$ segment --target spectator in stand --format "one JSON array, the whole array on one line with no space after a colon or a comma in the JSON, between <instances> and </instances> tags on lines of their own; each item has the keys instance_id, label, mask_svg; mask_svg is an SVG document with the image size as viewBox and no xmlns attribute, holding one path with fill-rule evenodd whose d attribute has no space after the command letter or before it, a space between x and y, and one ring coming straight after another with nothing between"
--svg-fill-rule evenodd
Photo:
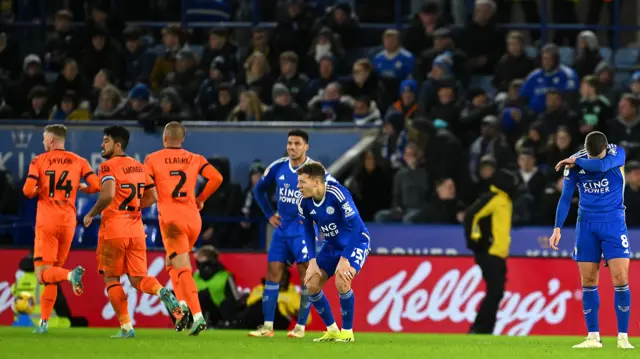
<instances>
[{"instance_id":1,"label":"spectator in stand","mask_svg":"<svg viewBox=\"0 0 640 359\"><path fill-rule=\"evenodd\" d=\"M79 96L73 90L68 90L63 94L59 103L52 108L49 119L54 121L75 120L90 120L90 114L88 110L79 106Z\"/></svg>"},{"instance_id":2,"label":"spectator in stand","mask_svg":"<svg viewBox=\"0 0 640 359\"><path fill-rule=\"evenodd\" d=\"M399 91L400 99L395 102L388 110L387 112L392 111L396 111L402 113L405 119L408 120L416 116L423 115L420 109L417 101L418 97L417 88L417 84L415 80L403 80L399 87Z\"/></svg>"},{"instance_id":3,"label":"spectator in stand","mask_svg":"<svg viewBox=\"0 0 640 359\"><path fill-rule=\"evenodd\" d=\"M391 208L378 211L375 215L375 221L380 223L401 221L406 224L412 224L424 222L424 214L423 210L431 194L430 181L430 175L424 167L422 161L422 152L417 144L411 142L407 144L404 153L404 160L406 167L402 168L396 173L393 181L392 200Z\"/></svg>"},{"instance_id":4,"label":"spectator in stand","mask_svg":"<svg viewBox=\"0 0 640 359\"><path fill-rule=\"evenodd\" d=\"M314 26L314 32L317 32L324 27L328 27L334 33L340 36L342 43L346 49L351 49L357 46L359 30L359 25L356 14L352 12L352 8L350 4L340 0L337 4L327 9L325 16L319 19Z\"/></svg>"},{"instance_id":5,"label":"spectator in stand","mask_svg":"<svg viewBox=\"0 0 640 359\"><path fill-rule=\"evenodd\" d=\"M628 161L625 167L626 177L626 185L624 195L624 200L626 216L625 216L628 227L640 227L640 162L636 161Z\"/></svg>"},{"instance_id":6,"label":"spectator in stand","mask_svg":"<svg viewBox=\"0 0 640 359\"><path fill-rule=\"evenodd\" d=\"M271 73L272 70L264 54L260 52L255 52L250 56L248 57L245 63L245 83L246 87L257 94L263 104L271 104L272 100L272 96L271 91L274 83L274 79Z\"/></svg>"},{"instance_id":7,"label":"spectator in stand","mask_svg":"<svg viewBox=\"0 0 640 359\"><path fill-rule=\"evenodd\" d=\"M342 85L343 93L353 98L363 96L367 96L374 100L379 108L386 108L391 104L386 97L383 86L374 70L371 62L367 59L362 58L356 61L353 66L352 75L345 80Z\"/></svg>"},{"instance_id":8,"label":"spectator in stand","mask_svg":"<svg viewBox=\"0 0 640 359\"><path fill-rule=\"evenodd\" d=\"M436 182L436 195L433 199L429 200L425 207L423 214L426 223L435 224L457 224L461 223L464 217L464 211L466 207L463 202L457 199L455 182L452 179L448 178Z\"/></svg>"},{"instance_id":9,"label":"spectator in stand","mask_svg":"<svg viewBox=\"0 0 640 359\"><path fill-rule=\"evenodd\" d=\"M276 83L283 84L288 90L293 99L298 106L299 107L305 107L308 100L306 96L309 82L309 79L306 75L299 72L299 59L297 54L291 50L280 54L280 71L281 75L276 79Z\"/></svg>"},{"instance_id":10,"label":"spectator in stand","mask_svg":"<svg viewBox=\"0 0 640 359\"><path fill-rule=\"evenodd\" d=\"M536 121L528 125L525 135L518 140L515 145L515 150L518 152L522 151L525 148L530 148L534 150L538 163L544 163L545 155L545 151L547 147L548 142L548 138L547 134L543 130L543 125L541 121Z\"/></svg>"},{"instance_id":11,"label":"spectator in stand","mask_svg":"<svg viewBox=\"0 0 640 359\"><path fill-rule=\"evenodd\" d=\"M353 98L347 96L343 96L341 87L339 83L333 82L328 85L322 92L310 100L308 104L308 111L306 119L315 122L352 122L353 108Z\"/></svg>"},{"instance_id":12,"label":"spectator in stand","mask_svg":"<svg viewBox=\"0 0 640 359\"><path fill-rule=\"evenodd\" d=\"M96 28L102 28L107 30L107 35L120 44L122 43L121 38L124 28L124 23L120 18L110 11L109 3L108 1L98 0L93 4L91 11L91 17L86 22L84 33L86 36L85 43L89 45L92 41L92 37Z\"/></svg>"},{"instance_id":13,"label":"spectator in stand","mask_svg":"<svg viewBox=\"0 0 640 359\"><path fill-rule=\"evenodd\" d=\"M488 115L482 121L481 134L471 145L469 151L469 172L473 181L477 183L480 179L480 167L482 158L489 155L495 162L497 168L512 168L515 161L515 156L504 135L500 132L499 122L496 116Z\"/></svg>"},{"instance_id":14,"label":"spectator in stand","mask_svg":"<svg viewBox=\"0 0 640 359\"><path fill-rule=\"evenodd\" d=\"M497 27L496 18L496 3L492 0L476 0L475 2L472 22L462 30L459 46L466 54L468 58L466 65L473 75L489 75L493 74L497 64L502 55L505 53L504 32Z\"/></svg>"},{"instance_id":15,"label":"spectator in stand","mask_svg":"<svg viewBox=\"0 0 640 359\"><path fill-rule=\"evenodd\" d=\"M401 82L409 78L412 74L415 62L414 56L400 45L400 36L398 30L392 29L387 29L383 35L383 45L384 49L379 52L375 57L373 61L374 68L382 83L386 94L394 94L393 101L397 99L396 95L396 90L399 86Z\"/></svg>"},{"instance_id":16,"label":"spectator in stand","mask_svg":"<svg viewBox=\"0 0 640 359\"><path fill-rule=\"evenodd\" d=\"M95 110L98 104L101 95L102 89L108 86L113 86L112 80L112 76L109 70L105 69L101 69L95 76L93 80L93 86L91 96L89 99L90 103L90 109Z\"/></svg>"},{"instance_id":17,"label":"spectator in stand","mask_svg":"<svg viewBox=\"0 0 640 359\"><path fill-rule=\"evenodd\" d=\"M146 121L150 118L156 118L160 112L160 109L155 102L151 102L151 92L148 86L144 84L138 84L132 88L129 94L128 104L123 108L122 118L126 120L136 120L140 122Z\"/></svg>"},{"instance_id":18,"label":"spectator in stand","mask_svg":"<svg viewBox=\"0 0 640 359\"><path fill-rule=\"evenodd\" d=\"M619 102L618 109L619 114L615 120L611 121L608 133L610 143L614 143L623 147L626 152L627 160L640 160L640 118L639 113L640 99L631 94L624 94Z\"/></svg>"},{"instance_id":19,"label":"spectator in stand","mask_svg":"<svg viewBox=\"0 0 640 359\"><path fill-rule=\"evenodd\" d=\"M618 103L622 95L621 91L617 87L614 82L614 68L609 64L602 60L596 67L595 71L595 75L597 79L597 93L607 98L612 105Z\"/></svg>"},{"instance_id":20,"label":"spectator in stand","mask_svg":"<svg viewBox=\"0 0 640 359\"><path fill-rule=\"evenodd\" d=\"M531 213L530 208L538 208L540 204L540 199L544 191L547 179L547 173L539 168L537 164L535 152L533 149L524 148L518 155L518 168L517 175L519 178L522 189L531 199L532 197L533 206L528 206L527 211ZM528 224L533 224L533 216L531 216Z\"/></svg>"},{"instance_id":21,"label":"spectator in stand","mask_svg":"<svg viewBox=\"0 0 640 359\"><path fill-rule=\"evenodd\" d=\"M563 186L565 181L563 176L561 175L553 178L547 184L540 199L540 206L537 210L537 222L541 225L553 225L555 221L555 214L558 202L561 196ZM571 201L571 204L567 218L565 222L566 225L571 225L577 223L578 211L578 207L579 198L578 191L575 191Z\"/></svg>"},{"instance_id":22,"label":"spectator in stand","mask_svg":"<svg viewBox=\"0 0 640 359\"><path fill-rule=\"evenodd\" d=\"M288 0L286 3L286 10L284 15L278 22L274 32L274 46L279 52L292 51L297 54L299 59L304 59L307 51L311 45L312 33L313 24L314 20L310 13L305 7L304 1L300 0Z\"/></svg>"},{"instance_id":23,"label":"spectator in stand","mask_svg":"<svg viewBox=\"0 0 640 359\"><path fill-rule=\"evenodd\" d=\"M434 46L434 33L439 28L444 27L444 22L440 16L438 3L430 1L421 6L419 13L414 16L408 28L403 42L408 50L417 58L422 52L431 48Z\"/></svg>"},{"instance_id":24,"label":"spectator in stand","mask_svg":"<svg viewBox=\"0 0 640 359\"><path fill-rule=\"evenodd\" d=\"M241 61L239 65L244 65L244 71L247 71L246 64L250 58L257 53L261 53L264 57L270 69L274 70L274 76L278 76L277 72L279 68L279 55L272 45L269 40L269 33L267 29L263 28L256 28L252 30L251 45L242 52L243 55L239 57Z\"/></svg>"},{"instance_id":25,"label":"spectator in stand","mask_svg":"<svg viewBox=\"0 0 640 359\"><path fill-rule=\"evenodd\" d=\"M204 72L198 67L196 55L193 50L186 48L179 51L176 56L175 67L174 72L169 73L165 79L163 86L163 88L172 87L177 91L181 99L184 103L189 105L193 103L197 96L199 90L206 76Z\"/></svg>"},{"instance_id":26,"label":"spectator in stand","mask_svg":"<svg viewBox=\"0 0 640 359\"><path fill-rule=\"evenodd\" d=\"M264 115L263 120L268 122L277 121L287 121L298 122L302 121L305 114L301 108L295 103L292 95L288 88L283 83L276 83L273 88L272 92L273 96L273 105L268 108Z\"/></svg>"},{"instance_id":27,"label":"spectator in stand","mask_svg":"<svg viewBox=\"0 0 640 359\"><path fill-rule=\"evenodd\" d=\"M614 110L606 97L598 94L597 79L592 75L587 75L582 79L580 90L581 97L579 106L580 110L580 124L579 131L583 140L589 132L596 131L606 132L608 123L614 119Z\"/></svg>"},{"instance_id":28,"label":"spectator in stand","mask_svg":"<svg viewBox=\"0 0 640 359\"><path fill-rule=\"evenodd\" d=\"M456 47L452 39L450 30L446 28L440 28L434 32L434 47L427 49L421 53L416 62L414 70L414 79L420 84L427 79L427 75L431 72L432 67L435 63L436 58L447 52L449 56L451 64L451 71L454 76L464 84L468 83L468 75L466 69L467 55L461 50Z\"/></svg>"},{"instance_id":29,"label":"spectator in stand","mask_svg":"<svg viewBox=\"0 0 640 359\"><path fill-rule=\"evenodd\" d=\"M48 119L51 111L51 107L49 100L49 92L45 86L37 86L33 87L29 94L28 99L30 106L27 111L23 112L20 116L21 118L32 119Z\"/></svg>"},{"instance_id":30,"label":"spectator in stand","mask_svg":"<svg viewBox=\"0 0 640 359\"><path fill-rule=\"evenodd\" d=\"M598 64L603 60L600 54L600 48L597 37L592 31L584 30L578 35L575 59L573 67L580 80L585 76L593 74Z\"/></svg>"},{"instance_id":31,"label":"spectator in stand","mask_svg":"<svg viewBox=\"0 0 640 359\"><path fill-rule=\"evenodd\" d=\"M149 81L152 89L155 92L159 92L166 77L170 72L174 71L176 56L182 47L182 31L180 27L176 25L170 25L162 30L162 41L164 46L163 53L156 57L151 73Z\"/></svg>"},{"instance_id":32,"label":"spectator in stand","mask_svg":"<svg viewBox=\"0 0 640 359\"><path fill-rule=\"evenodd\" d=\"M260 101L260 99L254 91L249 90L241 93L239 97L239 103L231 112L227 120L231 122L244 121L261 121L263 118L267 107Z\"/></svg>"},{"instance_id":33,"label":"spectator in stand","mask_svg":"<svg viewBox=\"0 0 640 359\"><path fill-rule=\"evenodd\" d=\"M342 73L345 51L340 38L339 35L333 33L329 28L326 27L321 29L319 33L315 36L308 54L306 68L306 73L312 78L316 78L319 66L322 59L329 57L332 59L334 69L334 73Z\"/></svg>"},{"instance_id":34,"label":"spectator in stand","mask_svg":"<svg viewBox=\"0 0 640 359\"><path fill-rule=\"evenodd\" d=\"M14 38L7 35L8 34L0 31L0 86L4 89L10 86L10 82L18 79L20 72L22 59L19 47Z\"/></svg>"},{"instance_id":35,"label":"spectator in stand","mask_svg":"<svg viewBox=\"0 0 640 359\"><path fill-rule=\"evenodd\" d=\"M108 85L103 87L100 93L98 104L93 113L92 118L95 120L120 120L122 117L122 112L126 102L123 98L119 90L114 85Z\"/></svg>"},{"instance_id":36,"label":"spectator in stand","mask_svg":"<svg viewBox=\"0 0 640 359\"><path fill-rule=\"evenodd\" d=\"M513 146L531 122L532 113L523 102L520 96L520 91L521 87L524 83L522 79L514 79L511 82L506 96L501 96L505 98L498 100L498 112L502 121L501 127L503 132L507 137L508 142Z\"/></svg>"},{"instance_id":37,"label":"spectator in stand","mask_svg":"<svg viewBox=\"0 0 640 359\"><path fill-rule=\"evenodd\" d=\"M204 114L204 119L208 121L226 121L237 104L237 101L234 95L235 93L233 84L227 83L221 83L218 89L216 101L209 105Z\"/></svg>"},{"instance_id":38,"label":"spectator in stand","mask_svg":"<svg viewBox=\"0 0 640 359\"><path fill-rule=\"evenodd\" d=\"M85 101L90 99L91 91L86 80L79 72L77 62L72 59L66 59L64 63L62 70L56 81L52 86L51 91L51 98L54 103L59 103L61 100L63 95L68 91L73 91L79 97L80 101Z\"/></svg>"},{"instance_id":39,"label":"spectator in stand","mask_svg":"<svg viewBox=\"0 0 640 359\"><path fill-rule=\"evenodd\" d=\"M473 142L480 133L481 124L487 116L497 116L498 109L498 105L494 102L490 100L486 92L480 88L472 88L467 93L467 102L461 112L460 116L461 136L460 138L465 145Z\"/></svg>"},{"instance_id":40,"label":"spectator in stand","mask_svg":"<svg viewBox=\"0 0 640 359\"><path fill-rule=\"evenodd\" d=\"M571 99L572 95L578 90L578 86L579 80L575 72L570 68L560 63L558 46L551 44L546 44L541 51L541 67L533 71L526 79L521 89L521 97L525 100L532 111L539 114L544 112L546 108L546 94L550 89L554 89L558 92Z\"/></svg>"},{"instance_id":41,"label":"spectator in stand","mask_svg":"<svg viewBox=\"0 0 640 359\"><path fill-rule=\"evenodd\" d=\"M452 72L452 61L449 53L444 53L434 59L434 62L426 81L423 81L420 87L420 91L418 103L421 111L426 113L434 106L439 105L438 94L438 90L442 87L453 87L459 95L463 93L463 92Z\"/></svg>"},{"instance_id":42,"label":"spectator in stand","mask_svg":"<svg viewBox=\"0 0 640 359\"><path fill-rule=\"evenodd\" d=\"M159 97L160 112L155 116L144 119L140 122L148 132L155 132L157 128L163 128L167 123L175 121L180 122L189 120L191 117L191 112L188 105L184 104L177 90L173 87L167 87L160 92Z\"/></svg>"},{"instance_id":43,"label":"spectator in stand","mask_svg":"<svg viewBox=\"0 0 640 359\"><path fill-rule=\"evenodd\" d=\"M404 166L403 157L408 140L408 136L405 119L402 113L395 111L389 111L386 115L384 120L383 129L384 138L383 139L383 145L381 153L383 158L388 162L392 170L396 170Z\"/></svg>"},{"instance_id":44,"label":"spectator in stand","mask_svg":"<svg viewBox=\"0 0 640 359\"><path fill-rule=\"evenodd\" d=\"M59 10L54 17L54 31L49 37L45 46L44 57L48 70L57 72L61 70L64 60L68 58L72 58L77 59L83 44L79 34L73 30L72 26L73 16L71 12L67 10Z\"/></svg>"},{"instance_id":45,"label":"spectator in stand","mask_svg":"<svg viewBox=\"0 0 640 359\"><path fill-rule=\"evenodd\" d=\"M138 26L130 25L124 31L123 36L125 41L125 45L123 53L124 63L124 69L121 84L124 89L129 89L139 82L148 83L156 58L156 54L145 46L142 40L142 31Z\"/></svg>"},{"instance_id":46,"label":"spectator in stand","mask_svg":"<svg viewBox=\"0 0 640 359\"><path fill-rule=\"evenodd\" d=\"M437 91L437 96L438 102L427 111L427 115L436 127L437 128L445 128L458 136L463 130L459 124L461 108L456 87L453 81L447 81L441 83L441 84Z\"/></svg>"},{"instance_id":47,"label":"spectator in stand","mask_svg":"<svg viewBox=\"0 0 640 359\"><path fill-rule=\"evenodd\" d=\"M496 67L492 83L498 92L507 92L512 81L516 79L524 79L534 70L535 66L534 61L525 54L524 35L518 31L514 31L509 33L506 41L507 53L502 56Z\"/></svg>"},{"instance_id":48,"label":"spectator in stand","mask_svg":"<svg viewBox=\"0 0 640 359\"><path fill-rule=\"evenodd\" d=\"M384 167L382 161L371 151L367 151L361 154L361 160L349 178L345 181L345 185L353 195L361 216L365 222L373 221L376 211L391 207L391 194L389 190L392 185L392 179L389 173Z\"/></svg>"},{"instance_id":49,"label":"spectator in stand","mask_svg":"<svg viewBox=\"0 0 640 359\"><path fill-rule=\"evenodd\" d=\"M549 89L546 94L546 110L539 115L538 119L542 125L543 136L546 137L557 131L558 127L563 126L569 130L574 138L578 133L578 129L580 121L576 112L571 109L565 102L560 92L555 89Z\"/></svg>"},{"instance_id":50,"label":"spectator in stand","mask_svg":"<svg viewBox=\"0 0 640 359\"><path fill-rule=\"evenodd\" d=\"M196 112L202 117L206 113L208 108L218 101L218 95L219 87L224 83L231 84L233 85L235 81L232 77L231 69L228 65L223 57L216 57L211 63L208 71L209 77L202 83L195 101Z\"/></svg>"},{"instance_id":51,"label":"spectator in stand","mask_svg":"<svg viewBox=\"0 0 640 359\"><path fill-rule=\"evenodd\" d=\"M571 132L566 127L560 126L556 132L549 147L545 151L546 160L545 162L548 168L554 169L557 163L564 159L568 158L576 153L577 145L578 141L574 141ZM550 174L554 177L561 176L562 172L551 171Z\"/></svg>"},{"instance_id":52,"label":"spectator in stand","mask_svg":"<svg viewBox=\"0 0 640 359\"><path fill-rule=\"evenodd\" d=\"M332 56L326 55L319 59L318 68L319 77L311 80L308 87L307 98L311 99L317 95L326 88L329 83L337 81L337 77L335 73L335 69L334 60Z\"/></svg>"},{"instance_id":53,"label":"spectator in stand","mask_svg":"<svg viewBox=\"0 0 640 359\"><path fill-rule=\"evenodd\" d=\"M381 113L380 112L376 105L376 103L366 96L362 96L355 99L353 107L353 123L358 126L365 125L382 125Z\"/></svg>"},{"instance_id":54,"label":"spectator in stand","mask_svg":"<svg viewBox=\"0 0 640 359\"><path fill-rule=\"evenodd\" d=\"M30 54L25 57L23 62L22 73L18 81L14 85L10 86L10 90L6 92L5 98L11 107L18 113L29 111L31 105L28 99L28 97L34 87L39 86L47 87L47 83L44 75L42 71L42 63L40 58L34 54Z\"/></svg>"},{"instance_id":55,"label":"spectator in stand","mask_svg":"<svg viewBox=\"0 0 640 359\"><path fill-rule=\"evenodd\" d=\"M214 28L209 32L208 41L204 48L200 65L201 69L205 71L209 71L209 68L215 59L222 58L225 65L231 73L236 73L238 66L236 56L238 48L231 40L231 34L229 29L225 28Z\"/></svg>"},{"instance_id":56,"label":"spectator in stand","mask_svg":"<svg viewBox=\"0 0 640 359\"><path fill-rule=\"evenodd\" d=\"M93 79L100 69L108 69L113 75L113 82L118 84L123 75L123 57L119 48L113 43L106 29L101 27L96 27L92 36L91 44L82 50L80 63L82 71L83 77L87 79Z\"/></svg>"}]
</instances>

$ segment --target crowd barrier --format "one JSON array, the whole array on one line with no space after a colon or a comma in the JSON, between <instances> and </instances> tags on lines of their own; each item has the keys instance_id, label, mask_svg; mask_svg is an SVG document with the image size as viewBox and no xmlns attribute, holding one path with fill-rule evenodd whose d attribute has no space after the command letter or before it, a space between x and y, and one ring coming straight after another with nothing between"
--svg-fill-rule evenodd
<instances>
[{"instance_id":1,"label":"crowd barrier","mask_svg":"<svg viewBox=\"0 0 640 359\"><path fill-rule=\"evenodd\" d=\"M481 272L470 257L413 256L386 256L370 255L353 285L356 300L355 331L435 333L466 333L475 318L480 301L485 295ZM575 262L569 259L512 258L508 262L508 279L505 296L501 304L494 334L507 335L583 335L586 331L582 312L580 280ZM94 251L72 251L67 262L66 267L81 265L88 269L84 279L85 290L81 297L74 296L66 283L62 285L73 316L85 316L91 327L117 327L117 320L107 298L103 282L97 273ZM130 315L136 327L170 328L171 324L167 311L158 298L137 292L123 278L124 287L128 297ZM266 254L222 253L220 260L234 275L239 291L246 292L258 285L266 270ZM0 249L0 325L9 325L12 320L12 296L10 287L19 273L18 262L28 251ZM613 305L614 294L610 277L605 269L600 277L600 326L602 335L613 335L617 333L616 318ZM164 268L164 255L160 252L148 252L149 275L157 276L162 284L171 285ZM331 303L335 318L340 322L339 300L332 279L327 284L325 292ZM640 312L632 310L629 335L639 335ZM323 330L322 321L313 309L310 330ZM640 282L630 281L632 293L640 291ZM640 271L640 262L632 261L630 273ZM300 283L296 273L292 273L293 283Z\"/></svg>"}]
</instances>

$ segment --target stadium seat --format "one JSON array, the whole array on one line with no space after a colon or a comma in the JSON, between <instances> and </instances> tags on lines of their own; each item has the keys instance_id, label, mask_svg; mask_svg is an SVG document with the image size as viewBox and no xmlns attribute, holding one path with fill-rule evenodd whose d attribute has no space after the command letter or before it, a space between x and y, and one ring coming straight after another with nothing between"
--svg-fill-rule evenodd
<instances>
[{"instance_id":1,"label":"stadium seat","mask_svg":"<svg viewBox=\"0 0 640 359\"><path fill-rule=\"evenodd\" d=\"M636 64L638 57L639 50L634 48L623 48L618 50L617 50L614 56L614 66L620 68L628 68L632 67Z\"/></svg>"},{"instance_id":2,"label":"stadium seat","mask_svg":"<svg viewBox=\"0 0 640 359\"><path fill-rule=\"evenodd\" d=\"M565 65L569 66L573 65L574 61L574 49L571 47L569 47L564 46L559 48L560 62Z\"/></svg>"},{"instance_id":3,"label":"stadium seat","mask_svg":"<svg viewBox=\"0 0 640 359\"><path fill-rule=\"evenodd\" d=\"M609 63L611 62L612 52L611 48L605 47L601 47L600 50L600 54L604 61L608 62Z\"/></svg>"},{"instance_id":4,"label":"stadium seat","mask_svg":"<svg viewBox=\"0 0 640 359\"><path fill-rule=\"evenodd\" d=\"M537 58L538 56L538 48L534 46L527 46L525 49L525 54L529 57L533 59Z\"/></svg>"}]
</instances>

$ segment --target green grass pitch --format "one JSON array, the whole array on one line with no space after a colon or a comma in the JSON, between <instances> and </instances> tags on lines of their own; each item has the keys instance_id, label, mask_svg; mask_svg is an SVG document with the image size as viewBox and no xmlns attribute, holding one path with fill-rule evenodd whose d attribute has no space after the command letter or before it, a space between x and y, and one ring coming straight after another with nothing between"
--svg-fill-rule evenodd
<instances>
[{"instance_id":1,"label":"green grass pitch","mask_svg":"<svg viewBox=\"0 0 640 359\"><path fill-rule=\"evenodd\" d=\"M28 358L61 359L176 359L180 358L205 359L267 358L290 359L300 358L355 359L428 358L443 359L466 358L478 359L485 358L497 359L506 358L528 359L551 358L571 359L576 358L638 358L639 353L633 350L616 349L616 340L612 337L603 338L604 349L572 349L571 346L581 341L581 337L544 337L540 336L520 337L475 336L459 335L356 333L356 343L315 343L311 340L320 334L311 332L303 339L289 339L284 332L278 332L274 338L249 338L246 331L205 331L198 337L189 337L183 333L177 333L170 330L136 329L137 338L124 340L110 339L117 329L51 329L48 334L41 336L31 335L31 328L18 328L0 327L0 359ZM631 338L632 344L640 345L640 338Z\"/></svg>"}]
</instances>

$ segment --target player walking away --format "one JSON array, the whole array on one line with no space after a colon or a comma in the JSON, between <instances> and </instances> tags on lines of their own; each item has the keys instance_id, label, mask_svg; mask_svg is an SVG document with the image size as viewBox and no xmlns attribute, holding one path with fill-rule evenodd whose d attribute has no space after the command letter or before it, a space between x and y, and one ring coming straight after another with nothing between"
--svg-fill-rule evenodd
<instances>
[{"instance_id":1,"label":"player walking away","mask_svg":"<svg viewBox=\"0 0 640 359\"><path fill-rule=\"evenodd\" d=\"M46 126L43 133L45 153L38 156L31 162L23 190L24 195L29 198L38 197L34 250L34 258L35 272L40 284L45 285L41 297L41 319L33 334L47 334L49 321L57 296L57 283L67 280L71 283L74 293L79 296L83 291L82 277L86 269L80 266L70 271L63 267L71 247L77 223L75 202L78 189L87 193L99 192L100 187L98 179L91 169L87 160L71 152L65 150L65 142L67 130L65 126L59 124ZM80 183L83 178L88 184Z\"/></svg>"},{"instance_id":2,"label":"player walking away","mask_svg":"<svg viewBox=\"0 0 640 359\"><path fill-rule=\"evenodd\" d=\"M550 245L555 251L561 236L560 231L568 213L574 189L578 187L580 195L578 221L576 228L576 243L573 257L578 263L583 289L583 308L588 330L588 335L585 341L573 348L601 348L598 320L598 313L600 301L598 291L599 265L603 255L609 269L615 289L614 302L618 325L617 348L629 349L634 348L629 342L628 338L631 298L628 283L628 276L630 252L628 235L625 219L625 208L623 204L625 175L624 173L625 153L623 149L613 144L609 145L606 136L600 132L590 132L585 139L585 149L560 162L556 166L557 171L564 167L564 183L561 197L558 204L554 232L550 239Z\"/></svg>"},{"instance_id":3,"label":"player walking away","mask_svg":"<svg viewBox=\"0 0 640 359\"><path fill-rule=\"evenodd\" d=\"M197 287L193 277L189 253L194 246L201 232L202 222L199 212L203 207L204 203L218 188L222 182L222 175L201 155L195 154L183 149L182 144L186 134L186 128L178 122L170 122L165 127L163 134L164 149L148 155L145 161L145 167L155 183L158 195L158 204L159 222L166 254L166 269L171 279L177 297L183 312L182 320L176 321L176 331L183 331L189 324L189 310L193 315L193 323L189 335L197 335L207 327L200 305ZM199 175L206 179L207 183L198 197L195 196L197 181Z\"/></svg>"},{"instance_id":4,"label":"player walking away","mask_svg":"<svg viewBox=\"0 0 640 359\"><path fill-rule=\"evenodd\" d=\"M129 315L127 299L119 278L126 273L132 286L145 293L158 296L178 321L182 318L182 311L176 297L158 282L156 278L147 275L146 239L140 211L156 202L157 194L151 178L142 164L125 154L130 136L128 130L121 126L105 127L102 145L102 157L108 159L100 165L99 174L101 186L98 201L84 218L84 226L88 227L96 215L103 213L98 236L97 256L99 273L103 275L109 300L120 322L121 330L112 338L133 338L135 334Z\"/></svg>"},{"instance_id":5,"label":"player walking away","mask_svg":"<svg viewBox=\"0 0 640 359\"><path fill-rule=\"evenodd\" d=\"M295 170L300 166L312 161L307 156L309 137L305 131L299 130L293 130L288 133L287 146L287 156L275 161L267 167L263 175L254 188L254 195L264 214L275 228L268 254L268 268L262 302L264 324L248 334L253 337L272 337L274 333L273 326L278 297L280 289L279 284L286 267L286 263L295 261L301 279L305 277L310 257L311 246L315 252L315 233L310 236L306 235L303 227L298 220L298 202L300 194L297 190L298 176ZM306 288L303 286L297 324L287 335L292 338L303 338L311 306ZM267 192L274 183L276 184L277 208L275 213L270 203Z\"/></svg>"},{"instance_id":6,"label":"player walking away","mask_svg":"<svg viewBox=\"0 0 640 359\"><path fill-rule=\"evenodd\" d=\"M298 187L302 195L299 206L299 216L308 236L314 236L314 221L325 240L316 258L315 247L311 246L310 261L304 281L309 292L311 301L323 320L328 329L322 337L313 340L318 342L325 341L354 342L353 328L354 308L355 302L351 283L364 264L370 250L370 235L359 214L350 193L336 181L331 178L327 179L325 170L320 163L314 162L303 165L297 170L299 181ZM335 283L340 297L343 329L339 330L333 317L329 303L322 291L323 284L336 273Z\"/></svg>"}]
</instances>

